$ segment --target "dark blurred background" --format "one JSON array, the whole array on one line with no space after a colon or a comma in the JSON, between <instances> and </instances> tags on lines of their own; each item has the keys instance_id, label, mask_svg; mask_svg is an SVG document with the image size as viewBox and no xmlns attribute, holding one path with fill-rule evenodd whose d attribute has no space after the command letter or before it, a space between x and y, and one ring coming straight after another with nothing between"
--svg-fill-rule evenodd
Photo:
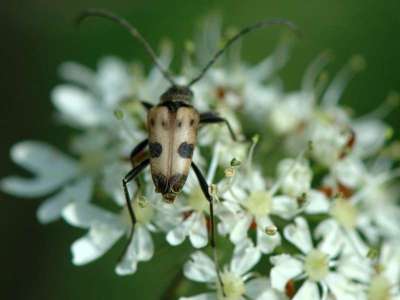
<instances>
[{"instance_id":1,"label":"dark blurred background","mask_svg":"<svg viewBox=\"0 0 400 300\"><path fill-rule=\"evenodd\" d=\"M290 62L281 72L287 91L298 88L306 65L322 51L330 48L336 57L328 69L333 74L354 54L364 55L368 67L352 81L343 98L344 103L352 105L358 114L368 112L381 103L391 90L400 90L399 74L400 70L400 2L396 0L376 1L372 0L302 1L281 0L277 1L266 0L250 1L234 0L198 1L172 0L167 1L135 0L131 1L45 0L2 0L0 6L0 47L1 73L0 129L2 138L0 152L0 178L21 171L9 160L9 148L18 141L27 139L44 140L63 149L68 139L68 130L54 123L52 106L49 100L49 91L59 82L56 72L58 66L62 61L72 60L94 67L99 58L108 54L116 55L128 60L137 59L149 64L147 57L140 45L132 41L125 31L107 22L93 20L78 32L73 25L73 17L84 8L99 7L110 9L132 21L155 48L163 37L169 37L175 44L175 70L179 70L181 50L186 41L190 39L199 20L210 12L219 12L223 17L224 24L239 27L265 17L285 17L297 23L304 32L303 38L296 42ZM66 225L61 221L45 226L39 225L34 214L40 200L15 199L0 193L0 299L59 299L159 299L186 257L176 255L184 250L169 247L162 241L158 241L159 248L152 263L141 264L137 275L121 278L113 274L113 266L118 255L118 249L109 253L102 259L84 267L75 267L70 263L69 244L84 233ZM256 62L270 53L279 37L271 30L256 33L246 38L243 47L243 57L250 62ZM397 135L400 123L398 109L386 119L395 129Z\"/></svg>"}]
</instances>

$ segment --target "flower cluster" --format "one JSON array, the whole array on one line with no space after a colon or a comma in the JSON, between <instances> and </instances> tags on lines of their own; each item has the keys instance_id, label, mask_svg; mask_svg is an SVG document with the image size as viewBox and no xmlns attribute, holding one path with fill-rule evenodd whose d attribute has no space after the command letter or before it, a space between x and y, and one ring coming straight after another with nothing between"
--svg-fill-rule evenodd
<instances>
[{"instance_id":1,"label":"flower cluster","mask_svg":"<svg viewBox=\"0 0 400 300\"><path fill-rule=\"evenodd\" d=\"M70 225L86 229L87 233L71 245L73 264L83 265L99 258L122 238L128 244L114 270L118 275L135 274L139 263L151 260L155 251L153 237L161 234L172 247L188 241L195 250L182 269L187 279L205 284L206 293L179 298L196 300L283 299L307 300L320 299L400 299L400 208L396 183L400 170L397 166L398 144L391 141L392 129L382 120L398 100L394 93L377 109L364 116L354 116L350 110L339 103L343 90L352 76L365 66L360 56L353 57L329 83L324 69L330 58L326 52L322 54L307 68L300 91L287 93L276 74L289 58L290 43L285 39L268 58L253 67L241 62L236 47L194 87L194 107L200 111L214 110L226 118L242 141L233 141L224 126L214 125L199 129L197 146L193 159L205 173L213 200L217 231L217 255L221 260L212 259L208 247L210 236L210 208L192 171L182 192L174 204L165 203L155 191L149 172L143 172L138 182L130 185L131 198L137 221L131 238L131 221L120 181L132 167L129 155L134 146L146 137L146 112L137 99L156 103L169 84L155 67L148 74L137 64L128 64L114 57L101 59L96 71L72 62L63 63L59 73L66 83L56 87L50 95L59 121L75 129L68 155L45 142L23 141L11 148L11 157L14 162L33 174L31 178L12 176L1 180L1 190L20 197L46 197L36 213L40 222L49 223L62 218ZM209 34L201 33L197 38L195 47L188 47L181 76L175 79L183 84L195 75L222 39L218 20L208 20ZM163 44L159 59L164 66L168 66L172 57L171 45Z\"/></svg>"}]
</instances>

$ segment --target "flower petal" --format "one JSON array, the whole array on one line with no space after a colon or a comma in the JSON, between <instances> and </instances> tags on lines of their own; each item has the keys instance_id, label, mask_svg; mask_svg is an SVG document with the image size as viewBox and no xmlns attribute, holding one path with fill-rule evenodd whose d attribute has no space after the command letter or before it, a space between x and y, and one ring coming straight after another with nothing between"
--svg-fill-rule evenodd
<instances>
[{"instance_id":1,"label":"flower petal","mask_svg":"<svg viewBox=\"0 0 400 300\"><path fill-rule=\"evenodd\" d=\"M190 260L185 263L183 270L185 276L190 279L194 281L203 282L214 283L217 278L216 270L214 262L206 255L202 252L198 251L191 255Z\"/></svg>"},{"instance_id":2,"label":"flower petal","mask_svg":"<svg viewBox=\"0 0 400 300\"><path fill-rule=\"evenodd\" d=\"M259 249L255 247L250 239L246 239L236 245L231 263L230 268L232 272L238 275L242 275L249 271L261 258L261 253Z\"/></svg>"},{"instance_id":3,"label":"flower petal","mask_svg":"<svg viewBox=\"0 0 400 300\"><path fill-rule=\"evenodd\" d=\"M196 214L192 213L187 219L180 223L173 229L168 232L166 238L169 244L173 245L177 245L181 244L189 233L190 229L193 225L194 221L195 223Z\"/></svg>"},{"instance_id":4,"label":"flower petal","mask_svg":"<svg viewBox=\"0 0 400 300\"><path fill-rule=\"evenodd\" d=\"M62 118L72 126L84 127L97 125L102 123L109 118L106 111L102 110L101 104L93 97L93 95L75 86L69 85L60 85L53 90L51 97L54 105L61 113Z\"/></svg>"},{"instance_id":5,"label":"flower petal","mask_svg":"<svg viewBox=\"0 0 400 300\"><path fill-rule=\"evenodd\" d=\"M308 280L303 283L299 290L294 297L293 300L319 300L321 299L319 293L318 287L316 283Z\"/></svg>"},{"instance_id":6,"label":"flower petal","mask_svg":"<svg viewBox=\"0 0 400 300\"><path fill-rule=\"evenodd\" d=\"M263 277L259 278L255 278L250 280L245 284L246 290L246 295L250 297L252 299L254 299L264 292L268 286L268 283L267 278Z\"/></svg>"},{"instance_id":7,"label":"flower petal","mask_svg":"<svg viewBox=\"0 0 400 300\"><path fill-rule=\"evenodd\" d=\"M230 240L235 244L240 242L244 240L247 236L247 232L251 224L252 220L252 216L249 214L242 214L242 216L237 216L237 221L235 225L230 233Z\"/></svg>"},{"instance_id":8,"label":"flower petal","mask_svg":"<svg viewBox=\"0 0 400 300\"><path fill-rule=\"evenodd\" d=\"M308 253L313 247L311 237L310 231L307 223L305 219L301 217L297 217L294 224L287 225L284 229L284 237L304 253Z\"/></svg>"},{"instance_id":9,"label":"flower petal","mask_svg":"<svg viewBox=\"0 0 400 300\"><path fill-rule=\"evenodd\" d=\"M109 106L114 106L120 101L132 94L131 89L132 79L129 73L127 65L122 61L115 57L106 57L101 60L99 64L97 76L97 81L98 87L101 91L101 94L104 102Z\"/></svg>"},{"instance_id":10,"label":"flower petal","mask_svg":"<svg viewBox=\"0 0 400 300\"><path fill-rule=\"evenodd\" d=\"M307 195L307 204L305 208L305 212L309 214L314 214L327 213L329 210L330 204L326 196L322 192L315 190L310 190L308 194Z\"/></svg>"},{"instance_id":11,"label":"flower petal","mask_svg":"<svg viewBox=\"0 0 400 300\"><path fill-rule=\"evenodd\" d=\"M295 198L283 195L279 195L281 196L276 196L272 198L273 204L272 213L281 217L285 219L292 219L298 212L298 206L297 202Z\"/></svg>"},{"instance_id":12,"label":"flower petal","mask_svg":"<svg viewBox=\"0 0 400 300\"><path fill-rule=\"evenodd\" d=\"M325 281L330 291L334 296L336 299L351 300L357 300L360 299L356 296L361 292L360 287L348 280L343 276L337 273L332 272L326 277Z\"/></svg>"},{"instance_id":13,"label":"flower petal","mask_svg":"<svg viewBox=\"0 0 400 300\"><path fill-rule=\"evenodd\" d=\"M302 273L303 269L303 265L301 261L286 254L282 254L280 255L274 256L270 258L271 263L274 265L271 270L270 276L271 280L271 286L279 291L284 291L287 283L290 279L294 278Z\"/></svg>"},{"instance_id":14,"label":"flower petal","mask_svg":"<svg viewBox=\"0 0 400 300\"><path fill-rule=\"evenodd\" d=\"M82 265L90 262L98 258L110 249L119 238L123 235L124 231L113 227L108 226L104 225L92 226L87 235L81 238L73 243L71 248L73 256L73 263L76 265Z\"/></svg>"},{"instance_id":15,"label":"flower petal","mask_svg":"<svg viewBox=\"0 0 400 300\"><path fill-rule=\"evenodd\" d=\"M121 221L118 215L112 213L89 203L76 202L68 205L62 212L62 216L66 222L74 226L84 228L88 228L97 224L103 224L123 230L127 228Z\"/></svg>"},{"instance_id":16,"label":"flower petal","mask_svg":"<svg viewBox=\"0 0 400 300\"><path fill-rule=\"evenodd\" d=\"M74 202L89 202L92 194L93 183L92 178L86 177L70 185L65 187L62 191L53 196L49 198L40 205L37 212L37 217L41 223L48 223L57 219L61 216L62 211L69 203Z\"/></svg>"},{"instance_id":17,"label":"flower petal","mask_svg":"<svg viewBox=\"0 0 400 300\"><path fill-rule=\"evenodd\" d=\"M33 178L9 177L2 180L0 184L2 190L10 194L26 197L38 197L52 192L58 188L64 183L73 177L78 173L78 167L75 161L71 159L53 147L44 143L33 141L25 141L14 145L11 150L11 157L15 163L38 176Z\"/></svg>"},{"instance_id":18,"label":"flower petal","mask_svg":"<svg viewBox=\"0 0 400 300\"><path fill-rule=\"evenodd\" d=\"M260 250L265 254L271 253L277 246L281 244L281 236L278 232L273 235L272 236L265 233L265 231L259 230L257 230L257 245Z\"/></svg>"},{"instance_id":19,"label":"flower petal","mask_svg":"<svg viewBox=\"0 0 400 300\"><path fill-rule=\"evenodd\" d=\"M133 239L134 243L134 247L133 252L134 250L137 254L137 259L140 261L146 261L150 260L153 256L154 252L154 246L152 238L148 230L143 226L136 226Z\"/></svg>"},{"instance_id":20,"label":"flower petal","mask_svg":"<svg viewBox=\"0 0 400 300\"><path fill-rule=\"evenodd\" d=\"M189 237L192 244L195 248L201 248L207 245L208 241L207 225L206 220L203 214L202 213L198 213L195 215L197 215L195 220L189 232Z\"/></svg>"},{"instance_id":21,"label":"flower petal","mask_svg":"<svg viewBox=\"0 0 400 300\"><path fill-rule=\"evenodd\" d=\"M375 153L380 149L384 143L386 139L386 135L388 127L385 123L378 119L367 118L359 120L353 123L352 127L355 132L356 136L356 140L355 147L353 151L358 156L365 157Z\"/></svg>"},{"instance_id":22,"label":"flower petal","mask_svg":"<svg viewBox=\"0 0 400 300\"><path fill-rule=\"evenodd\" d=\"M137 252L135 249L135 245L136 241L132 239L126 250L122 259L117 265L115 269L115 271L118 275L123 276L132 274L136 272L137 268L138 261ZM137 232L137 230L135 230L134 234L134 238Z\"/></svg>"},{"instance_id":23,"label":"flower petal","mask_svg":"<svg viewBox=\"0 0 400 300\"><path fill-rule=\"evenodd\" d=\"M87 67L77 63L73 62L63 62L59 68L59 73L62 79L76 83L83 86L87 88L93 88L95 81L95 74L92 70Z\"/></svg>"},{"instance_id":24,"label":"flower petal","mask_svg":"<svg viewBox=\"0 0 400 300\"><path fill-rule=\"evenodd\" d=\"M315 230L315 236L322 239L318 245L318 249L324 253L329 255L330 258L334 257L339 254L339 253L343 248L343 237L344 233L341 230L338 224L332 219L327 219L319 224Z\"/></svg>"}]
</instances>

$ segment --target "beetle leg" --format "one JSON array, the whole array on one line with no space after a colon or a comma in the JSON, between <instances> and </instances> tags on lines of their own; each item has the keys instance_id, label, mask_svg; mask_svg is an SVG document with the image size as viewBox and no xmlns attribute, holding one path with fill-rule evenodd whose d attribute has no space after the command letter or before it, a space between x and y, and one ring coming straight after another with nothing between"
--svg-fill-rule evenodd
<instances>
[{"instance_id":1,"label":"beetle leg","mask_svg":"<svg viewBox=\"0 0 400 300\"><path fill-rule=\"evenodd\" d=\"M142 105L146 110L150 110L153 106L154 105L149 102L145 101L140 101L140 102Z\"/></svg>"},{"instance_id":2,"label":"beetle leg","mask_svg":"<svg viewBox=\"0 0 400 300\"><path fill-rule=\"evenodd\" d=\"M136 162L137 162L137 158L141 152L145 149L148 144L148 139L146 139L141 142L131 151L130 155L130 159L133 165L135 166Z\"/></svg>"},{"instance_id":3,"label":"beetle leg","mask_svg":"<svg viewBox=\"0 0 400 300\"><path fill-rule=\"evenodd\" d=\"M223 295L225 296L224 288L219 269L218 257L217 253L216 240L215 235L214 212L213 199L209 192L209 187L206 181L206 180L200 170L194 162L192 162L191 165L198 179L201 188L204 195L209 203L210 220L211 224L211 229L210 244L213 250L213 257L216 269L218 280L220 285L222 289Z\"/></svg>"},{"instance_id":4,"label":"beetle leg","mask_svg":"<svg viewBox=\"0 0 400 300\"><path fill-rule=\"evenodd\" d=\"M231 136L234 141L237 141L236 135L233 130L228 120L224 118L219 116L214 112L206 112L200 114L200 124L208 124L221 123L225 123L229 131Z\"/></svg>"},{"instance_id":5,"label":"beetle leg","mask_svg":"<svg viewBox=\"0 0 400 300\"><path fill-rule=\"evenodd\" d=\"M130 160L132 164L132 167L134 167L139 163L141 158L143 159L141 156L143 150L147 147L148 143L148 139L146 139L141 142L131 151L130 156ZM137 188L136 195L140 189L141 183L140 185L140 180L137 178L135 178L136 186L137 184Z\"/></svg>"},{"instance_id":6,"label":"beetle leg","mask_svg":"<svg viewBox=\"0 0 400 300\"><path fill-rule=\"evenodd\" d=\"M130 195L127 186L127 184L138 176L143 169L149 165L150 160L146 159L139 164L130 171L128 173L122 180L123 188L127 206L132 223L132 226L128 242L124 249L124 250L120 258L121 259L125 253L131 242L132 241L136 220L135 214L132 206L131 201Z\"/></svg>"}]
</instances>

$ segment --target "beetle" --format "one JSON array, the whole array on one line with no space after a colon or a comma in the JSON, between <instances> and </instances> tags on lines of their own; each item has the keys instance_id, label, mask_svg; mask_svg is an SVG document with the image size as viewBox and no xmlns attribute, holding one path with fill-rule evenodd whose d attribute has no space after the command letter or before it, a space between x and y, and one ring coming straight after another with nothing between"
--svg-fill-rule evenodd
<instances>
[{"instance_id":1,"label":"beetle","mask_svg":"<svg viewBox=\"0 0 400 300\"><path fill-rule=\"evenodd\" d=\"M274 25L283 25L297 32L297 27L289 21L281 19L264 20L244 28L228 40L222 48L216 52L212 58L203 68L196 77L191 80L187 85L178 85L173 79L171 74L160 64L154 51L136 28L126 20L105 10L97 9L88 9L77 18L78 24L88 17L100 17L113 21L128 30L132 36L142 43L146 51L165 78L171 85L160 97L160 103L154 106L147 101L140 101L148 112L147 118L148 138L137 145L131 153L130 157L133 162L147 147L149 151L149 157L134 166L122 180L122 184L132 224L131 239L136 221L135 213L132 207L131 200L127 185L133 180L149 165L156 192L160 193L166 202L173 203L185 184L189 171L193 169L205 197L209 203L210 223L211 227L210 238L210 244L213 249L213 254L219 280L222 287L222 282L219 275L215 238L215 233L213 199L209 191L209 187L200 169L191 159L195 148L199 126L208 124L225 123L233 139L237 140L229 121L213 112L199 113L190 103L194 96L191 87L198 82L230 45L244 35L257 29Z\"/></svg>"}]
</instances>

